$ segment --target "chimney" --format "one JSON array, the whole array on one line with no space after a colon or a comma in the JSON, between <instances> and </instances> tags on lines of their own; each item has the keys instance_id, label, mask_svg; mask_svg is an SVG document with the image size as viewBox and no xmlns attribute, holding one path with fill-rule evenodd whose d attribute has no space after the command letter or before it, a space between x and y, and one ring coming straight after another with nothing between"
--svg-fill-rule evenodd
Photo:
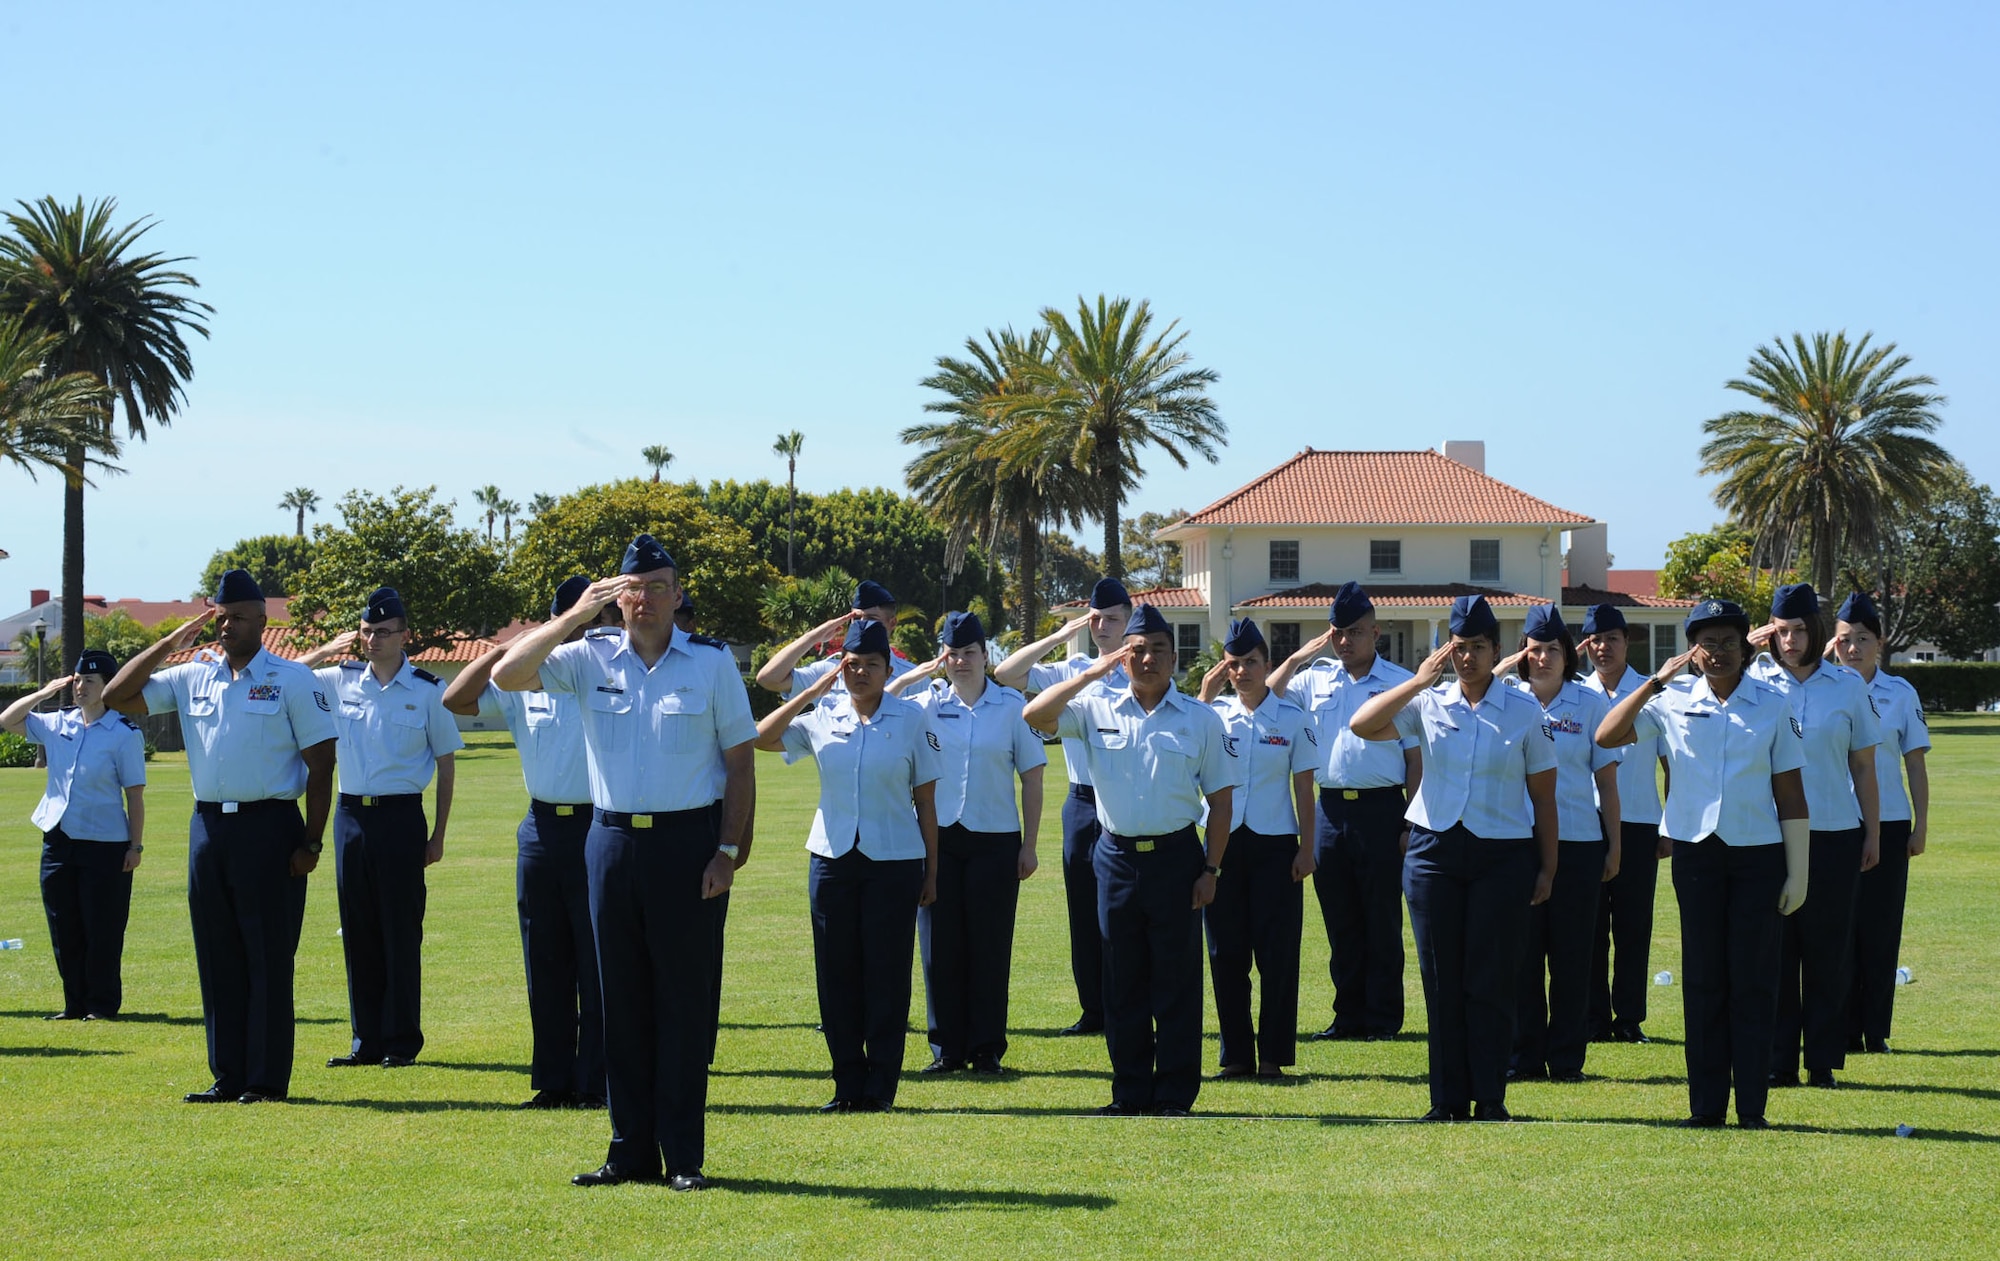
<instances>
[{"instance_id":1,"label":"chimney","mask_svg":"<svg viewBox=\"0 0 2000 1261\"><path fill-rule=\"evenodd\" d=\"M1485 472L1485 445L1483 440L1448 440L1443 445L1442 453L1446 458L1482 474Z\"/></svg>"},{"instance_id":2,"label":"chimney","mask_svg":"<svg viewBox=\"0 0 2000 1261\"><path fill-rule=\"evenodd\" d=\"M1574 527L1570 533L1570 547L1567 557L1568 577L1566 585L1585 586L1600 590L1608 590L1608 576L1612 557L1608 550L1608 526L1604 523L1593 523L1585 526Z\"/></svg>"},{"instance_id":3,"label":"chimney","mask_svg":"<svg viewBox=\"0 0 2000 1261\"><path fill-rule=\"evenodd\" d=\"M29 603L31 608L50 602L52 592L48 589L31 589Z\"/></svg>"}]
</instances>

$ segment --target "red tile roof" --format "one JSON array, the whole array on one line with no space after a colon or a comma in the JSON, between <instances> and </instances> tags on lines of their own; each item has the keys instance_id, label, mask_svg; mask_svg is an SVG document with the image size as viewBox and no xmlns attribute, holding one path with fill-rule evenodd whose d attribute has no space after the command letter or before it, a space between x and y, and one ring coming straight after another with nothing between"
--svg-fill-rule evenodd
<instances>
[{"instance_id":1,"label":"red tile roof","mask_svg":"<svg viewBox=\"0 0 2000 1261\"><path fill-rule=\"evenodd\" d=\"M1482 595L1496 608L1527 607L1550 603L1541 597L1458 583L1447 584L1367 585L1367 593L1377 608L1447 607L1459 596ZM1236 607L1242 609L1327 608L1340 587L1333 584L1311 584L1242 601Z\"/></svg>"},{"instance_id":2,"label":"red tile roof","mask_svg":"<svg viewBox=\"0 0 2000 1261\"><path fill-rule=\"evenodd\" d=\"M1131 591L1130 596L1134 603L1146 603L1162 608L1207 608L1207 597L1198 588L1178 587ZM1086 607L1086 600L1079 598L1057 605L1057 609L1081 609Z\"/></svg>"},{"instance_id":3,"label":"red tile roof","mask_svg":"<svg viewBox=\"0 0 2000 1261\"><path fill-rule=\"evenodd\" d=\"M143 626L152 627L170 618L185 621L203 612L208 606L207 600L153 601L126 598L110 601L103 606L105 612L122 610ZM266 614L272 624L286 622L289 616L289 597L272 597L266 601ZM86 608L86 615L92 615L96 610Z\"/></svg>"},{"instance_id":4,"label":"red tile roof","mask_svg":"<svg viewBox=\"0 0 2000 1261\"><path fill-rule=\"evenodd\" d=\"M1657 596L1659 589L1659 569L1610 569L1607 574L1607 585L1611 590L1638 596Z\"/></svg>"},{"instance_id":5,"label":"red tile roof","mask_svg":"<svg viewBox=\"0 0 2000 1261\"><path fill-rule=\"evenodd\" d=\"M1695 601L1669 598L1629 591L1607 591L1584 586L1564 586L1563 591L1563 607L1581 608L1599 604L1609 604L1621 608L1678 609L1692 608Z\"/></svg>"},{"instance_id":6,"label":"red tile roof","mask_svg":"<svg viewBox=\"0 0 2000 1261\"><path fill-rule=\"evenodd\" d=\"M1291 459L1172 526L1280 524L1385 525L1581 525L1594 519L1560 508L1430 450L1390 451L1318 451L1308 448Z\"/></svg>"}]
</instances>

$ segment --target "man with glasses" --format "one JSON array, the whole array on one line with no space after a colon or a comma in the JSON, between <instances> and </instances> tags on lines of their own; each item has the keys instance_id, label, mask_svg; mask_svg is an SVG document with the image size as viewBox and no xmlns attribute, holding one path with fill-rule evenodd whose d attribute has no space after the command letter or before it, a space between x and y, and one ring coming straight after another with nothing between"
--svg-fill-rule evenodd
<instances>
[{"instance_id":1,"label":"man with glasses","mask_svg":"<svg viewBox=\"0 0 2000 1261\"><path fill-rule=\"evenodd\" d=\"M404 603L396 591L384 586L369 596L355 639L362 658L314 671L333 704L340 789L334 817L336 876L353 1037L349 1053L328 1059L328 1067L411 1065L425 1044L420 1022L422 924L426 901L425 868L441 859L454 788L456 751L464 746L454 720L444 705L441 679L410 664L404 649L409 631ZM435 826L427 826L421 794L436 774Z\"/></svg>"}]
</instances>

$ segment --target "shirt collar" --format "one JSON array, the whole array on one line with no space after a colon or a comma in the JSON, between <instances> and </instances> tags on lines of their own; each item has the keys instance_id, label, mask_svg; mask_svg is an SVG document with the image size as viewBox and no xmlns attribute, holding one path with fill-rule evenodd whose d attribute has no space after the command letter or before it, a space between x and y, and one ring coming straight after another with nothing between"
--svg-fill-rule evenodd
<instances>
[{"instance_id":1,"label":"shirt collar","mask_svg":"<svg viewBox=\"0 0 2000 1261\"><path fill-rule=\"evenodd\" d=\"M1157 713L1160 709L1169 706L1179 709L1186 709L1195 703L1191 699L1179 691L1177 685L1170 681L1168 688L1160 703L1153 712ZM1146 712L1136 699L1136 694L1128 688L1116 694L1113 707L1122 708L1128 705L1145 716Z\"/></svg>"},{"instance_id":2,"label":"shirt collar","mask_svg":"<svg viewBox=\"0 0 2000 1261\"><path fill-rule=\"evenodd\" d=\"M637 655L633 648L630 633L621 627L617 633L617 644L610 654L612 661L623 655L631 655L643 668L646 664ZM674 628L667 650L659 660L663 661L674 652L688 653L686 642L686 633Z\"/></svg>"},{"instance_id":3,"label":"shirt collar","mask_svg":"<svg viewBox=\"0 0 2000 1261\"><path fill-rule=\"evenodd\" d=\"M999 700L999 685L989 677L978 700L969 705L965 703L947 679L942 690L944 703L969 710L995 703Z\"/></svg>"},{"instance_id":4,"label":"shirt collar","mask_svg":"<svg viewBox=\"0 0 2000 1261\"><path fill-rule=\"evenodd\" d=\"M197 660L205 662L213 673L227 680L236 677L229 666L227 656L219 647L210 646L203 649ZM279 659L271 656L266 648L261 645L242 669L242 676L247 677L260 666Z\"/></svg>"}]
</instances>

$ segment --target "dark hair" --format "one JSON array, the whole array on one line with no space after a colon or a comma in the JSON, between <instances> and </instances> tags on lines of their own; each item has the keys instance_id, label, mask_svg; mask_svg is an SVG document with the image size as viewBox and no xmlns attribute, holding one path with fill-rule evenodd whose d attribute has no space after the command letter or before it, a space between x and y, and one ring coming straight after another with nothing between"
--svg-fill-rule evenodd
<instances>
[{"instance_id":1,"label":"dark hair","mask_svg":"<svg viewBox=\"0 0 2000 1261\"><path fill-rule=\"evenodd\" d=\"M1572 636L1565 627L1556 636L1555 641L1561 644L1563 651L1563 678L1567 680L1575 677L1579 672L1580 658ZM1525 681L1529 679L1530 672L1528 663L1525 658L1515 666L1518 677ZM1531 641L1525 634L1519 642L1518 649L1525 649Z\"/></svg>"},{"instance_id":2,"label":"dark hair","mask_svg":"<svg viewBox=\"0 0 2000 1261\"><path fill-rule=\"evenodd\" d=\"M1814 663L1822 657L1830 635L1828 616L1823 610L1818 610L1797 619L1803 623L1807 638L1806 648L1801 656L1801 663ZM1781 665L1785 664L1780 653L1776 652L1774 643L1773 657L1779 659Z\"/></svg>"},{"instance_id":3,"label":"dark hair","mask_svg":"<svg viewBox=\"0 0 2000 1261\"><path fill-rule=\"evenodd\" d=\"M1501 641L1497 629L1492 631L1481 631L1471 635L1455 633L1448 634L1446 639L1486 640L1497 653L1501 650Z\"/></svg>"},{"instance_id":4,"label":"dark hair","mask_svg":"<svg viewBox=\"0 0 2000 1261\"><path fill-rule=\"evenodd\" d=\"M856 650L842 653L843 659L865 657L875 657L882 661L885 672L893 672L894 666L892 654L876 652L864 652Z\"/></svg>"}]
</instances>

